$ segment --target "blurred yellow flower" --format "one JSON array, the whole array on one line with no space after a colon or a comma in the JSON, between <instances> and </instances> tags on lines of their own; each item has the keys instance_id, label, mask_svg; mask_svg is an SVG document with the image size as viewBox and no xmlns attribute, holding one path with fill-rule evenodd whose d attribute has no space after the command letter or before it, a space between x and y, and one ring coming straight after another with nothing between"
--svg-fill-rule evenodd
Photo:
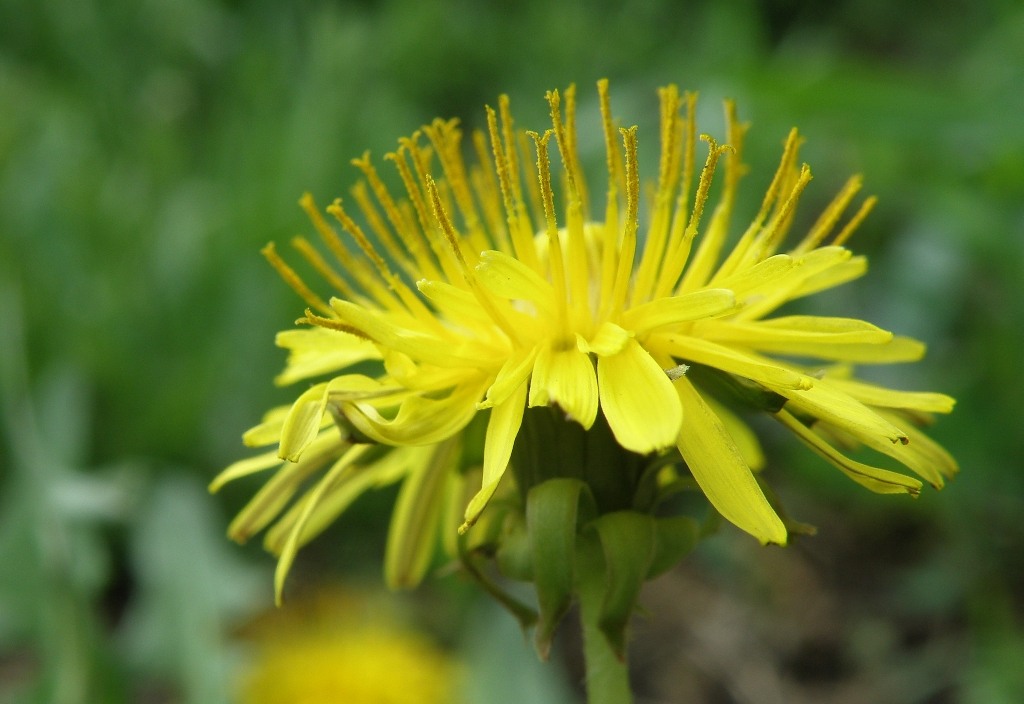
<instances>
[{"instance_id":1,"label":"blurred yellow flower","mask_svg":"<svg viewBox=\"0 0 1024 704\"><path fill-rule=\"evenodd\" d=\"M437 120L400 143L388 156L405 188L400 200L390 193L367 156L353 161L366 177L351 193L368 232L338 200L325 209L351 240L349 247L307 195L300 200L335 262L331 264L303 237L292 242L305 261L333 286L338 296L324 301L269 245L263 253L309 305L298 329L280 333L277 342L291 353L279 383L331 375L303 392L290 408L277 409L244 437L249 446L277 444L277 450L229 466L213 486L252 472L278 470L231 526L231 535L242 541L274 520L317 471L330 467L269 531L267 544L280 555L278 588L296 552L367 488L404 480L390 535L386 568L391 585L416 583L428 566L439 525L452 527L443 509L464 497L467 427L482 419L482 478L463 507L462 531L476 522L505 476L528 407L553 406L586 429L601 415L621 449L637 454L676 453L718 512L763 543L786 543L787 531L754 475L763 460L754 433L724 401L735 396L770 414L850 478L877 492L918 494L920 480L848 458L835 445L862 444L899 462L936 487L958 470L950 455L913 426L934 413L948 413L955 402L943 394L894 390L855 379L851 364L907 362L921 358L925 346L854 318L773 314L786 303L861 277L867 262L843 246L875 202L869 197L841 224L862 183L854 176L797 243L783 247L811 171L797 161L801 137L793 130L758 212L729 247L746 127L726 103L726 146L703 134L709 149L702 168L697 167L696 95L661 89L660 162L642 209L636 128L616 129L606 81L597 86L608 174L603 214L594 220L577 144L575 90L547 94L553 126L542 134L516 130L505 96L487 114L488 134L472 134L473 160L465 160L458 122ZM710 205L713 177L722 166L714 208Z\"/></svg>"},{"instance_id":2,"label":"blurred yellow flower","mask_svg":"<svg viewBox=\"0 0 1024 704\"><path fill-rule=\"evenodd\" d=\"M349 596L324 594L311 603L296 604L256 630L254 639L255 655L241 679L237 701L242 704L451 704L457 701L461 675L458 662L423 635L406 627L369 600Z\"/></svg>"}]
</instances>

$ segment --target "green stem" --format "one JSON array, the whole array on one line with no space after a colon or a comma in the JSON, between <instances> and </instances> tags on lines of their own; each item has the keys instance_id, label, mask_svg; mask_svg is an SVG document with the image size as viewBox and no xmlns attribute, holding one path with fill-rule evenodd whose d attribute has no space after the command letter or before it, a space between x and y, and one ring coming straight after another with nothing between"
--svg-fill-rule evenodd
<instances>
[{"instance_id":1,"label":"green stem","mask_svg":"<svg viewBox=\"0 0 1024 704\"><path fill-rule=\"evenodd\" d=\"M598 545L579 545L577 565L577 582L583 638L586 678L587 704L631 704L633 699L629 684L627 660L618 658L600 627L601 609L605 592L605 579L603 559Z\"/></svg>"}]
</instances>

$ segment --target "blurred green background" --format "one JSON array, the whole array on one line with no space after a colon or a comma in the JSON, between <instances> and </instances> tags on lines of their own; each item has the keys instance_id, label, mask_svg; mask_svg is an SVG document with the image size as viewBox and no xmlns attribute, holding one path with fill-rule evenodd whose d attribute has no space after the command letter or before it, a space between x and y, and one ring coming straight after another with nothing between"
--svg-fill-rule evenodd
<instances>
[{"instance_id":1,"label":"blurred green background","mask_svg":"<svg viewBox=\"0 0 1024 704\"><path fill-rule=\"evenodd\" d=\"M637 702L1024 702L1024 434L1020 429L1024 334L1024 8L1012 0L700 2L513 2L152 0L1 0L0 13L0 702L227 702L249 658L244 626L270 605L272 560L256 546L237 548L222 536L228 520L254 488L243 483L211 498L204 487L220 468L245 454L238 438L268 407L295 397L270 383L284 357L271 341L303 307L257 253L261 245L310 229L295 200L308 189L322 202L346 193L357 174L347 161L369 148L377 158L433 116L459 116L468 127L482 126L483 105L508 92L520 126L544 127L544 90L579 84L582 130L597 127L592 85L608 76L616 115L641 127L641 166L654 173L656 88L669 82L701 92L701 129L722 137L719 100L733 96L749 121L747 198L759 199L787 129L799 125L816 178L801 208L805 225L851 172L861 172L881 203L852 244L873 257L870 276L827 300L830 312L858 316L929 342L927 361L885 377L901 387L940 390L958 397L957 411L933 432L961 461L963 474L941 494L928 490L917 502L870 495L830 472L789 438L769 438L772 476L796 516L819 526L819 535L785 550L762 550L731 529L707 542L686 565L649 587L635 655ZM560 637L566 654L541 668L511 622L449 577L433 581L410 602L411 621L467 664L471 702L570 701L581 677L570 632ZM293 582L297 592L340 579L358 585L376 584L390 493L367 498L301 556Z\"/></svg>"}]
</instances>

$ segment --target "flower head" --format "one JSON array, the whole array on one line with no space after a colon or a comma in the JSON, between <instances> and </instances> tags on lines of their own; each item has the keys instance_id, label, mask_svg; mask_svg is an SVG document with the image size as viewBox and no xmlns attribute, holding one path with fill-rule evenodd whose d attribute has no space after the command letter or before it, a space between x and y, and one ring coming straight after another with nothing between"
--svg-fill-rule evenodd
<instances>
[{"instance_id":1,"label":"flower head","mask_svg":"<svg viewBox=\"0 0 1024 704\"><path fill-rule=\"evenodd\" d=\"M410 693L415 692L415 701L427 704L447 704L457 701L463 674L461 664L452 654L444 651L425 634L410 627L386 602L378 603L371 597L358 594L326 592L293 605L290 609L263 618L248 628L256 655L243 673L236 701L246 704L294 704L298 702L343 702L347 704L396 704L409 701Z\"/></svg>"},{"instance_id":2,"label":"flower head","mask_svg":"<svg viewBox=\"0 0 1024 704\"><path fill-rule=\"evenodd\" d=\"M874 203L870 197L846 217L862 183L854 176L801 238L785 244L811 170L798 162L799 135L793 130L757 214L736 234L732 228L746 129L726 103L726 145L701 134L708 151L699 169L694 95L670 87L660 90L661 119L658 175L646 199L641 195L637 128L616 129L606 81L597 86L607 165L606 198L595 204L580 165L574 89L547 94L552 126L542 133L517 131L505 96L487 114L487 133L472 134L473 159L466 160L458 122L438 120L402 141L388 157L402 182L402 197L391 194L367 156L353 161L366 179L352 190L353 210L338 200L326 208L333 227L307 194L301 202L334 262L330 263L303 237L292 241L301 256L335 288L336 298L321 299L269 245L263 253L309 306L296 329L280 333L277 342L291 353L279 383L329 376L302 393L290 408L276 410L244 437L248 445L278 444L278 450L229 466L215 484L258 470L278 470L232 525L232 535L241 540L272 522L315 474L329 467L271 529L267 543L282 555L280 579L299 545L317 533L365 489L404 479L389 538L388 575L393 584L415 582L425 571L447 497L460 496L472 465L482 466L481 478L462 507L461 531L474 525L502 484L528 409L549 405L586 430L599 420L624 452L681 461L717 512L764 543L786 543L788 531L755 476L762 461L756 438L729 400L769 413L842 472L875 492L917 494L920 480L854 460L835 447L853 440L893 459L937 487L957 470L953 458L914 426L933 412L950 412L954 400L938 393L897 391L855 379L851 364L907 362L921 358L925 346L854 318L775 314L787 302L851 281L866 272L866 261L844 245ZM467 437L483 435L482 457L474 458Z\"/></svg>"}]
</instances>

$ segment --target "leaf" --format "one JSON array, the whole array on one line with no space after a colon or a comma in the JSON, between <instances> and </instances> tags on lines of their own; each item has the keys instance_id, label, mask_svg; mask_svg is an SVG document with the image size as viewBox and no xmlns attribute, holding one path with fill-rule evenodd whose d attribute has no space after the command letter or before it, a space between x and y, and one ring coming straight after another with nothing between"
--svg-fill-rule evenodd
<instances>
[{"instance_id":1,"label":"leaf","mask_svg":"<svg viewBox=\"0 0 1024 704\"><path fill-rule=\"evenodd\" d=\"M571 605L574 585L574 567L580 500L593 504L587 485L578 479L555 478L534 486L527 495L526 508L527 531L533 556L533 574L540 612L535 641L539 657L547 660L554 630Z\"/></svg>"},{"instance_id":2,"label":"leaf","mask_svg":"<svg viewBox=\"0 0 1024 704\"><path fill-rule=\"evenodd\" d=\"M620 511L602 515L587 527L596 531L603 551L605 564L605 591L600 610L599 627L620 660L625 658L626 644L626 630L642 586L650 571L656 552L657 533L656 520L652 516L631 511Z\"/></svg>"},{"instance_id":3,"label":"leaf","mask_svg":"<svg viewBox=\"0 0 1024 704\"><path fill-rule=\"evenodd\" d=\"M669 516L655 519L655 528L656 534L655 549L645 578L651 579L660 575L672 568L684 557L692 551L699 539L700 526L694 518L687 516Z\"/></svg>"}]
</instances>

